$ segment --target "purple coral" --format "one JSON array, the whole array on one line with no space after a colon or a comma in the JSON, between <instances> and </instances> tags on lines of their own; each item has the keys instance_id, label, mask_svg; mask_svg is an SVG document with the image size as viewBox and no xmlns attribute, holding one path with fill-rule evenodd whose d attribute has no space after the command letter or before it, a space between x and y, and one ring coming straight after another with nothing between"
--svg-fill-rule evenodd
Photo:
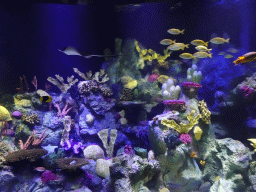
<instances>
[{"instance_id":1,"label":"purple coral","mask_svg":"<svg viewBox=\"0 0 256 192\"><path fill-rule=\"evenodd\" d=\"M53 180L57 180L58 179L55 174L48 170L47 170L43 172L41 176L41 179L43 183L46 183Z\"/></svg>"},{"instance_id":2,"label":"purple coral","mask_svg":"<svg viewBox=\"0 0 256 192\"><path fill-rule=\"evenodd\" d=\"M132 155L130 154L133 154L133 151L131 145L125 145L124 149L124 153Z\"/></svg>"},{"instance_id":3,"label":"purple coral","mask_svg":"<svg viewBox=\"0 0 256 192\"><path fill-rule=\"evenodd\" d=\"M186 109L186 102L182 100L166 100L164 101L163 102L164 106L165 104L165 112L172 111L182 111Z\"/></svg>"},{"instance_id":4,"label":"purple coral","mask_svg":"<svg viewBox=\"0 0 256 192\"><path fill-rule=\"evenodd\" d=\"M179 138L180 140L181 141L186 144L191 143L191 139L192 140L190 135L187 133L185 134L181 134Z\"/></svg>"},{"instance_id":5,"label":"purple coral","mask_svg":"<svg viewBox=\"0 0 256 192\"><path fill-rule=\"evenodd\" d=\"M65 150L68 150L72 148L74 153L77 154L79 153L79 148L84 149L84 147L82 143L80 142L73 142L73 140L68 140L64 142L62 146L63 146Z\"/></svg>"},{"instance_id":6,"label":"purple coral","mask_svg":"<svg viewBox=\"0 0 256 192\"><path fill-rule=\"evenodd\" d=\"M240 90L243 94L246 99L251 99L253 96L255 91L254 90L254 89L247 86L242 86Z\"/></svg>"}]
</instances>

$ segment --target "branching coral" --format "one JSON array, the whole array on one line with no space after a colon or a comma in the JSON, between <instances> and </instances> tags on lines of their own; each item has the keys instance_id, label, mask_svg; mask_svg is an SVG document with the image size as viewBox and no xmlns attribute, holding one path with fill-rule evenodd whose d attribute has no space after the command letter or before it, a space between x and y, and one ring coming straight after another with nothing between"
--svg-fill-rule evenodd
<instances>
[{"instance_id":1,"label":"branching coral","mask_svg":"<svg viewBox=\"0 0 256 192\"><path fill-rule=\"evenodd\" d=\"M161 55L157 53L151 49L143 49L142 51L138 44L138 41L135 40L134 42L136 49L139 53L140 58L144 60L147 60L152 61L153 59L157 59L157 61L161 63L162 62L164 62L170 55L170 51L169 53L168 49L164 50L164 55Z\"/></svg>"},{"instance_id":2,"label":"branching coral","mask_svg":"<svg viewBox=\"0 0 256 192\"><path fill-rule=\"evenodd\" d=\"M108 75L106 73L105 75L105 71L104 69L100 69L100 72L96 72L92 77L92 72L90 71L86 73L86 75L78 70L77 68L73 68L74 72L75 72L81 77L86 80L93 80L100 84L107 82L109 79Z\"/></svg>"},{"instance_id":3,"label":"branching coral","mask_svg":"<svg viewBox=\"0 0 256 192\"><path fill-rule=\"evenodd\" d=\"M51 77L48 77L47 80L56 86L60 89L62 93L66 93L71 87L72 86L77 82L78 82L78 79L75 79L74 81L74 76L68 77L67 78L68 84L64 83L64 79L60 76L58 74L54 76L57 78L55 79Z\"/></svg>"},{"instance_id":4,"label":"branching coral","mask_svg":"<svg viewBox=\"0 0 256 192\"><path fill-rule=\"evenodd\" d=\"M189 124L185 124L183 123L178 124L173 120L162 120L161 123L162 124L168 127L168 128L172 128L179 132L180 133L188 133L194 126L194 125L198 124L198 120L201 118L201 114L199 114L195 117L194 118L195 110L192 110L190 114L187 115L187 119L189 120Z\"/></svg>"}]
</instances>

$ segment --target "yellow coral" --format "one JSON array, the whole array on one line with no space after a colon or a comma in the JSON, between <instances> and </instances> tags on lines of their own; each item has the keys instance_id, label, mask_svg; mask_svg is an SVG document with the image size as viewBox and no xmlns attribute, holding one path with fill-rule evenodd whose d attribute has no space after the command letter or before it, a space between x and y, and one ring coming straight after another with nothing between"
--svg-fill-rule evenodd
<instances>
[{"instance_id":1,"label":"yellow coral","mask_svg":"<svg viewBox=\"0 0 256 192\"><path fill-rule=\"evenodd\" d=\"M157 59L159 63L160 62L164 62L166 58L168 58L170 56L170 52L168 52L168 49L164 50L164 54L163 56L159 54L158 54L154 51L151 49L147 49L141 50L138 44L138 41L135 40L134 44L135 44L136 49L138 52L141 59L146 60L152 61L153 59Z\"/></svg>"},{"instance_id":2,"label":"yellow coral","mask_svg":"<svg viewBox=\"0 0 256 192\"><path fill-rule=\"evenodd\" d=\"M136 69L143 69L145 67L144 60L140 58L137 63L136 65Z\"/></svg>"},{"instance_id":3,"label":"yellow coral","mask_svg":"<svg viewBox=\"0 0 256 192\"><path fill-rule=\"evenodd\" d=\"M0 121L11 121L12 120L11 116L9 112L5 107L1 106L0 107Z\"/></svg>"},{"instance_id":4,"label":"yellow coral","mask_svg":"<svg viewBox=\"0 0 256 192\"><path fill-rule=\"evenodd\" d=\"M206 102L205 103L203 99L202 101L199 101L199 105L198 105L200 112L202 116L202 120L207 124L209 124L211 119L211 112L208 110Z\"/></svg>"},{"instance_id":5,"label":"yellow coral","mask_svg":"<svg viewBox=\"0 0 256 192\"><path fill-rule=\"evenodd\" d=\"M163 85L163 83L167 82L167 80L171 77L169 77L165 75L160 75L158 78L158 82L162 83Z\"/></svg>"},{"instance_id":6,"label":"yellow coral","mask_svg":"<svg viewBox=\"0 0 256 192\"><path fill-rule=\"evenodd\" d=\"M199 118L201 118L201 115L199 114L195 117L194 118L195 110L192 110L190 114L187 115L187 119L189 120L189 124L186 124L182 123L178 124L173 120L162 120L161 123L162 124L168 127L168 128L172 128L179 132L180 133L188 133L194 126L195 125L198 123Z\"/></svg>"},{"instance_id":7,"label":"yellow coral","mask_svg":"<svg viewBox=\"0 0 256 192\"><path fill-rule=\"evenodd\" d=\"M197 125L194 129L194 133L195 137L196 140L200 140L201 138L202 133L203 133L202 129L198 126Z\"/></svg>"},{"instance_id":8,"label":"yellow coral","mask_svg":"<svg viewBox=\"0 0 256 192\"><path fill-rule=\"evenodd\" d=\"M16 98L14 98L14 102L16 106L27 107L31 107L31 101L26 99L22 99L20 100Z\"/></svg>"},{"instance_id":9,"label":"yellow coral","mask_svg":"<svg viewBox=\"0 0 256 192\"><path fill-rule=\"evenodd\" d=\"M136 81L138 80L133 80L131 81L123 86L125 87L123 88L134 89L136 87L137 87L138 82Z\"/></svg>"},{"instance_id":10,"label":"yellow coral","mask_svg":"<svg viewBox=\"0 0 256 192\"><path fill-rule=\"evenodd\" d=\"M121 81L124 85L128 83L130 83L128 82L135 80L133 78L127 75L126 75L122 77L121 76Z\"/></svg>"}]
</instances>

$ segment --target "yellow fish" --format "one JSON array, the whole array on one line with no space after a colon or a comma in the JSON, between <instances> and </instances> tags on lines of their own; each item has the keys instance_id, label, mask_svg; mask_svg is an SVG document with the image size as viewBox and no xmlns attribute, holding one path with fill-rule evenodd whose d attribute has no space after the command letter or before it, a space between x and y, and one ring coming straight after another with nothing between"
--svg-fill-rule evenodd
<instances>
[{"instance_id":1,"label":"yellow fish","mask_svg":"<svg viewBox=\"0 0 256 192\"><path fill-rule=\"evenodd\" d=\"M212 57L212 53L209 54L205 52L197 52L193 54L194 57L199 58L205 58L210 57L211 58Z\"/></svg>"},{"instance_id":2,"label":"yellow fish","mask_svg":"<svg viewBox=\"0 0 256 192\"><path fill-rule=\"evenodd\" d=\"M184 30L186 29L181 30L172 28L171 30L170 28L167 32L174 35L183 34L184 34Z\"/></svg>"},{"instance_id":3,"label":"yellow fish","mask_svg":"<svg viewBox=\"0 0 256 192\"><path fill-rule=\"evenodd\" d=\"M164 39L160 41L160 44L164 45L168 45L176 43L176 40L166 39Z\"/></svg>"},{"instance_id":4,"label":"yellow fish","mask_svg":"<svg viewBox=\"0 0 256 192\"><path fill-rule=\"evenodd\" d=\"M205 161L204 160L200 160L200 163L203 167L205 165Z\"/></svg>"},{"instance_id":5,"label":"yellow fish","mask_svg":"<svg viewBox=\"0 0 256 192\"><path fill-rule=\"evenodd\" d=\"M191 44L197 46L206 46L207 47L208 46L208 42L203 42L205 41L198 39L194 39L196 40L191 41Z\"/></svg>"},{"instance_id":6,"label":"yellow fish","mask_svg":"<svg viewBox=\"0 0 256 192\"><path fill-rule=\"evenodd\" d=\"M242 56L238 57L238 59L232 62L236 64L234 65L237 65L241 63L241 65L242 65L249 62L256 61L256 52L251 52L247 53Z\"/></svg>"},{"instance_id":7,"label":"yellow fish","mask_svg":"<svg viewBox=\"0 0 256 192\"><path fill-rule=\"evenodd\" d=\"M196 47L195 46L196 50L201 51L207 51L209 52L213 49L208 49L206 46L200 45Z\"/></svg>"},{"instance_id":8,"label":"yellow fish","mask_svg":"<svg viewBox=\"0 0 256 192\"><path fill-rule=\"evenodd\" d=\"M184 48L189 48L189 44L180 43L177 43L173 44L169 46L168 47L167 49L174 51L180 50L184 50Z\"/></svg>"},{"instance_id":9,"label":"yellow fish","mask_svg":"<svg viewBox=\"0 0 256 192\"><path fill-rule=\"evenodd\" d=\"M198 157L196 153L193 151L191 151L190 157L197 158Z\"/></svg>"},{"instance_id":10,"label":"yellow fish","mask_svg":"<svg viewBox=\"0 0 256 192\"><path fill-rule=\"evenodd\" d=\"M236 53L240 50L238 50L234 48L229 48L227 51L231 53Z\"/></svg>"},{"instance_id":11,"label":"yellow fish","mask_svg":"<svg viewBox=\"0 0 256 192\"><path fill-rule=\"evenodd\" d=\"M219 55L225 55L227 53L223 52L219 52L218 56Z\"/></svg>"},{"instance_id":12,"label":"yellow fish","mask_svg":"<svg viewBox=\"0 0 256 192\"><path fill-rule=\"evenodd\" d=\"M225 39L220 37L216 37L212 39L211 38L210 42L216 44L223 44L226 43L224 42L229 43L230 38Z\"/></svg>"},{"instance_id":13,"label":"yellow fish","mask_svg":"<svg viewBox=\"0 0 256 192\"><path fill-rule=\"evenodd\" d=\"M229 54L228 54L224 56L226 59L229 59L233 57L233 55Z\"/></svg>"},{"instance_id":14,"label":"yellow fish","mask_svg":"<svg viewBox=\"0 0 256 192\"><path fill-rule=\"evenodd\" d=\"M185 59L196 59L192 54L188 53L183 53L179 55L180 58Z\"/></svg>"}]
</instances>

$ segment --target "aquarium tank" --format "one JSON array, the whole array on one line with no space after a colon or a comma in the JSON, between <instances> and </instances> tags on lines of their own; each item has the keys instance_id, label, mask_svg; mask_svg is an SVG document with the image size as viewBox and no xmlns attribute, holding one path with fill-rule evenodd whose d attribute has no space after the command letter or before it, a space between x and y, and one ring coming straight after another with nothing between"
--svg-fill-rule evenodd
<instances>
[{"instance_id":1,"label":"aquarium tank","mask_svg":"<svg viewBox=\"0 0 256 192\"><path fill-rule=\"evenodd\" d=\"M39 3L13 2L1 3L0 8L0 192L252 192L256 191L256 36L256 4L255 0L221 0L153 2L112 3L108 2L99 3L84 0L66 1L55 3L43 2Z\"/></svg>"}]
</instances>

